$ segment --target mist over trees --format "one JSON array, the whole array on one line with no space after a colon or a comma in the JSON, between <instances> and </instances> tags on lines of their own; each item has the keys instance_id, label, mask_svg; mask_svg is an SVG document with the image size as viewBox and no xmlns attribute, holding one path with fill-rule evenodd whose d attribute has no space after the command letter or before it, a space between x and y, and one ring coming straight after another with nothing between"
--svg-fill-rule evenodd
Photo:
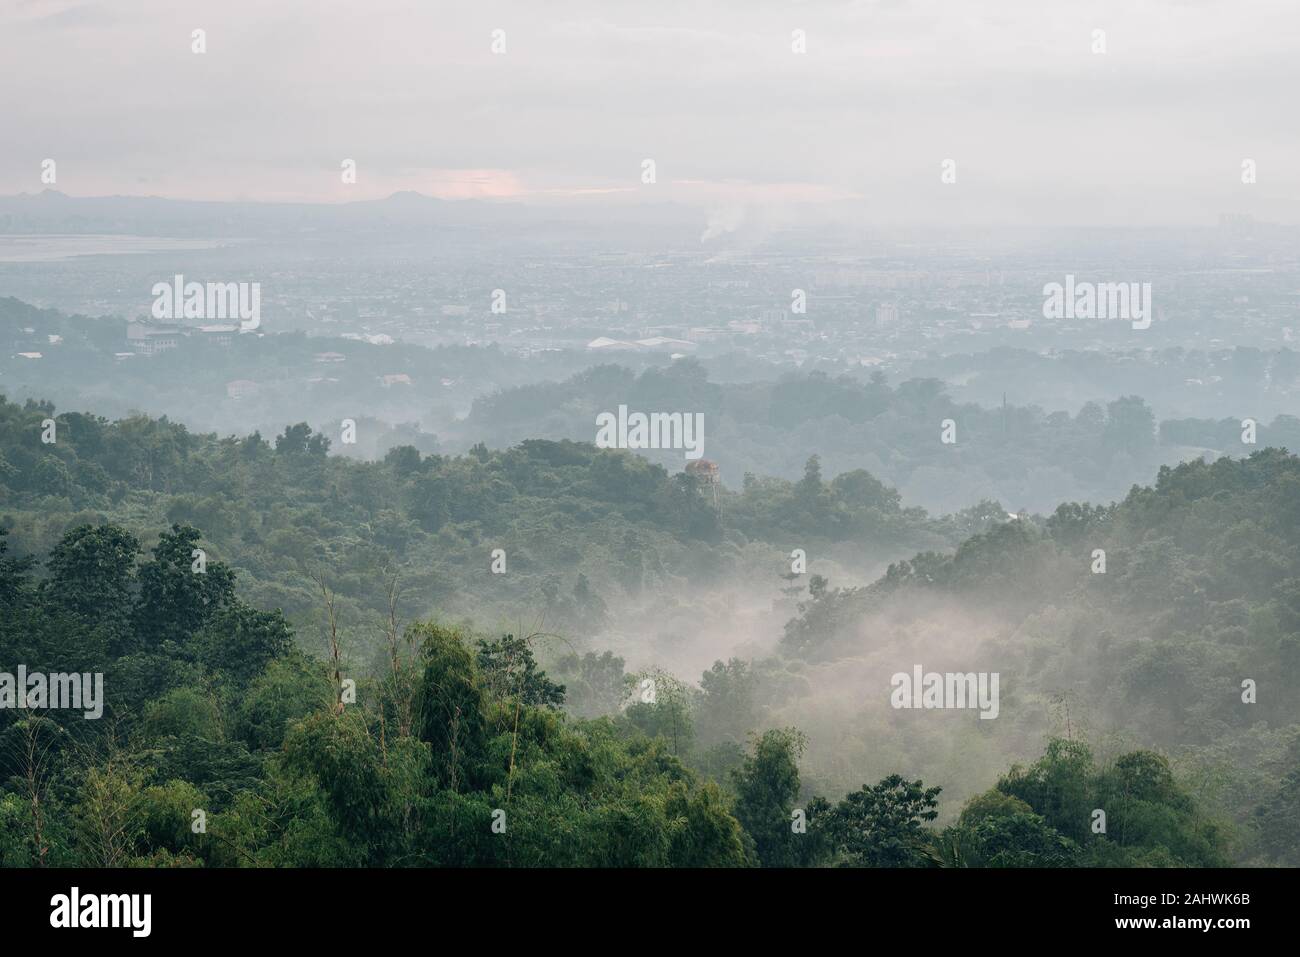
<instances>
[{"instance_id":1,"label":"mist over trees","mask_svg":"<svg viewBox=\"0 0 1300 957\"><path fill-rule=\"evenodd\" d=\"M829 475L812 456L798 481L753 477L714 507L698 481L630 454L569 441L535 440L451 458L401 446L376 463L333 456L331 439L303 423L274 436L218 437L142 416L118 420L5 401L0 410L5 465L0 477L0 660L35 663L48 672L103 673L104 719L86 722L79 711L0 710L0 846L4 865L309 866L850 866L873 867L1164 866L1296 863L1298 702L1283 690L1300 678L1300 460L1281 449L1166 468L1113 504L1064 503L1048 516L1012 515L996 504L933 518L865 469ZM767 643L725 646L627 631L629 620L678 621L662 596L693 588L722 590L751 577L784 625ZM996 723L968 711L914 713L890 708L890 675L913 665L967 672L976 660L998 663L1004 696ZM1118 403L1113 438L1153 427L1139 402ZM814 569L791 573L793 544L808 552ZM39 440L47 418L57 423L57 444ZM492 573L492 549L502 548L507 572ZM688 601L680 621L709 614Z\"/></svg>"}]
</instances>

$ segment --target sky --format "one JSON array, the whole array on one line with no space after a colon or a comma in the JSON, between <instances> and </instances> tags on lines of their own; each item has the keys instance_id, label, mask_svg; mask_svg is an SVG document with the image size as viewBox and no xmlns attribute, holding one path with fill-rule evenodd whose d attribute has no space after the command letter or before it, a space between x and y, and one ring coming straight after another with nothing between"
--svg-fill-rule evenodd
<instances>
[{"instance_id":1,"label":"sky","mask_svg":"<svg viewBox=\"0 0 1300 957\"><path fill-rule=\"evenodd\" d=\"M219 0L0 0L0 194L40 191L42 160L56 160L57 189L76 196L127 194L191 199L344 202L412 190L433 196L591 205L672 201L742 216L762 210L792 218L848 215L889 223L1084 225L1209 225L1223 212L1246 212L1269 222L1300 223L1300 4L1292 0L644 0L473 0ZM342 183L343 160L357 162L357 182ZM1256 162L1256 183L1241 183L1245 159ZM192 52L195 29L205 30L206 53ZM641 182L645 159L654 159L656 182ZM955 182L941 182L944 160L955 162ZM494 30L504 31L505 53L493 53ZM1093 53L1095 29L1105 33L1105 53ZM795 30L804 31L806 53L792 50Z\"/></svg>"}]
</instances>

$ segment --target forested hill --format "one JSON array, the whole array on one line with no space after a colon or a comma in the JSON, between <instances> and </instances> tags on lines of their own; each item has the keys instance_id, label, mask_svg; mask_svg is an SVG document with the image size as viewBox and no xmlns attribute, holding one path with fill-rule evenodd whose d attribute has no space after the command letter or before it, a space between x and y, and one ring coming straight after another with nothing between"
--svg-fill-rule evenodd
<instances>
[{"instance_id":1,"label":"forested hill","mask_svg":"<svg viewBox=\"0 0 1300 957\"><path fill-rule=\"evenodd\" d=\"M802 481L752 480L741 491L722 491L720 515L689 473L672 474L630 453L570 442L526 441L512 449L446 457L399 446L377 463L331 455L331 438L299 423L273 439L196 434L169 420L136 417L114 421L30 401L22 406L0 400L0 514L16 551L44 555L75 525L112 520L147 544L173 524L201 529L204 549L238 573L240 594L257 608L280 608L297 625L313 624L311 642L324 640L318 575L338 594L337 614L350 651L368 665L377 632L389 615L388 589L396 579L398 611L410 618L436 612L494 627L501 621L544 622L547 630L582 639L630 625L617 617L643 613L662 630L697 627L711 614L696 593L734 581L746 583L764 602L788 585L789 552L800 546L817 561L835 553L861 576L920 549L949 547L1004 513L992 504L941 520L902 506L898 494L862 471L823 480L815 458ZM735 610L715 601L718 620L733 621ZM492 574L494 550L502 551L504 574Z\"/></svg>"},{"instance_id":2,"label":"forested hill","mask_svg":"<svg viewBox=\"0 0 1300 957\"><path fill-rule=\"evenodd\" d=\"M1248 407L1237 418L1218 421L1186 419L1161 422L1139 395L1125 395L1105 403L1087 402L1074 414L1016 402L1016 383L1008 380L1009 403L990 407L955 401L941 379L912 379L890 386L882 372L836 375L816 372L787 375L776 381L725 383L711 381L706 367L692 359L682 359L667 367L636 372L613 364L583 371L562 382L528 383L479 397L466 418L445 428L440 438L451 447L481 441L491 446L510 445L526 437L589 439L596 414L626 404L630 409L696 411L705 414L705 455L719 463L724 473L798 477L808 457L817 453L829 474L863 468L900 491L906 501L937 511L956 511L982 498L999 500L1013 510L1048 511L1065 500L1109 501L1122 497L1133 484L1147 480L1160 466L1199 456L1206 450L1238 456L1268 445L1300 448L1300 419L1286 415L1254 423L1253 445L1243 441L1242 418L1251 416ZM941 441L944 421L952 422L951 442Z\"/></svg>"},{"instance_id":3,"label":"forested hill","mask_svg":"<svg viewBox=\"0 0 1300 957\"><path fill-rule=\"evenodd\" d=\"M1300 665L1300 458L1268 448L1249 457L1161 469L1153 486L1135 488L1123 501L1107 507L1063 503L1044 523L1007 522L971 538L950 554L927 553L896 564L874 585L849 589L821 583L786 629L778 661L804 678L829 673L877 679L918 662L1001 672L1004 704L995 735L970 733L961 739L972 769L981 761L996 763L1050 732L1159 747L1195 782L1205 805L1221 810L1277 861L1300 863ZM880 700L859 719L886 725L889 755L908 754L929 778L947 758L936 727L903 721ZM826 716L795 701L774 713L812 731Z\"/></svg>"},{"instance_id":4,"label":"forested hill","mask_svg":"<svg viewBox=\"0 0 1300 957\"><path fill-rule=\"evenodd\" d=\"M330 439L299 424L273 440L197 435L165 420L118 420L0 402L0 665L103 675L102 721L65 711L0 710L0 862L7 864L602 864L975 866L1298 862L1300 725L1291 688L1300 676L1300 461L1283 451L1176 467L1113 506L1064 505L1043 522L988 507L938 521L901 505L898 494L862 471L824 479L814 458L798 483L753 478L714 507L697 483L625 453L545 440L450 459L400 447L376 464L329 456ZM636 600L668 620L693 586L755 574L804 599L772 650L717 661L700 676L657 668L630 670L604 647ZM917 666L1001 674L999 717L890 708L890 676ZM794 540L810 553L875 549L910 555L870 586L840 587L834 576L784 574ZM539 626L497 631L483 609L532 604ZM491 549L501 547L509 570L493 575ZM1100 807L1111 824L1101 833L1088 824Z\"/></svg>"},{"instance_id":5,"label":"forested hill","mask_svg":"<svg viewBox=\"0 0 1300 957\"><path fill-rule=\"evenodd\" d=\"M1127 373L1070 411L1034 403L1037 389L1004 374L1008 357L997 353L928 364L953 382L896 371L892 385L884 373L859 366L792 370L733 355L674 359L655 353L618 353L617 364L598 365L605 353L580 348L545 350L526 358L494 346L423 346L291 333L221 336L189 330L156 354L136 353L123 319L70 316L0 297L0 336L14 351L0 357L0 388L14 398L54 399L62 408L89 408L113 416L163 412L196 430L273 434L290 422L305 420L336 438L341 420L357 422L356 444L334 444L334 453L357 458L380 458L395 446L410 445L425 453L464 453L479 443L500 451L533 439L594 441L596 416L626 403L634 410L695 412L704 415L704 455L720 465L724 483L736 489L746 473L798 480L810 456L818 455L828 475L863 470L899 490L906 502L948 513L994 498L1013 510L1048 511L1065 500L1112 501L1165 465L1211 452L1238 455L1269 445L1300 448L1300 419L1288 414L1266 418L1258 409L1283 407L1296 386L1297 365L1288 351L1267 358L1248 349L1212 358L1162 355L1154 377L1167 395L1178 368L1193 382L1216 380L1214 405L1226 418L1158 420L1143 392L1124 394L1137 362L1122 364ZM1038 379L1057 366L1062 379L1096 368L1095 354L1037 357ZM979 391L987 396L990 380L1001 382L1001 401L983 406L954 399L975 368L986 370ZM673 470L681 468L681 452L645 452L646 457ZM1243 441L1242 419L1254 417L1254 446ZM941 442L942 422L954 424L953 442ZM1246 382L1268 383L1267 398Z\"/></svg>"},{"instance_id":6,"label":"forested hill","mask_svg":"<svg viewBox=\"0 0 1300 957\"><path fill-rule=\"evenodd\" d=\"M526 357L504 351L498 346L445 345L431 348L412 343L386 344L340 335L310 336L301 332L208 336L194 329L168 339L169 349L151 354L135 351L145 343L129 339L128 326L139 317L69 315L0 295L0 339L11 350L0 354L0 381L10 397L52 399L64 407L89 408L114 417L139 412L169 415L196 428L245 433L309 417L318 422L366 415L361 447L370 452L415 439L433 447L441 420L467 407L473 396L500 387L568 375L592 363L581 350L553 350Z\"/></svg>"},{"instance_id":7,"label":"forested hill","mask_svg":"<svg viewBox=\"0 0 1300 957\"><path fill-rule=\"evenodd\" d=\"M639 694L609 716L590 720L563 714L566 690L537 668L528 638L479 639L428 621L389 631L390 670L374 679L355 679L337 657L315 662L295 650L281 615L253 610L232 594L230 571L215 561L201 575L192 572L190 533L165 534L150 558L135 568L136 542L117 526L75 528L47 557L45 577L33 580L31 562L8 558L0 536L0 660L101 678L96 697L103 714L62 710L0 709L0 866L817 866L1221 865L1231 845L1219 825L1206 818L1160 754L1136 750L1103 767L1080 742L1054 740L1031 769L1013 768L942 830L934 826L942 788L893 774L835 800L808 793L798 770L806 739L795 729L770 729L753 738L738 764L719 776L692 764L687 735L698 711L666 680L659 698L644 696L645 681L628 682ZM1087 832L1078 815L1098 801L1110 811L1115 836ZM0 676L0 695L14 695L11 674Z\"/></svg>"}]
</instances>

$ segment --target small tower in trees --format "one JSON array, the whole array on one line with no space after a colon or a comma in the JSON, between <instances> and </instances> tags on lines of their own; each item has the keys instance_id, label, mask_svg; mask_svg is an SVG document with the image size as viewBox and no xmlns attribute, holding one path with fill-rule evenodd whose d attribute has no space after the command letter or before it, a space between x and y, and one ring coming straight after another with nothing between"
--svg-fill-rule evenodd
<instances>
[{"instance_id":1,"label":"small tower in trees","mask_svg":"<svg viewBox=\"0 0 1300 957\"><path fill-rule=\"evenodd\" d=\"M686 463L685 472L695 477L701 489L709 500L715 512L720 514L720 475L718 466L712 462L703 458Z\"/></svg>"}]
</instances>

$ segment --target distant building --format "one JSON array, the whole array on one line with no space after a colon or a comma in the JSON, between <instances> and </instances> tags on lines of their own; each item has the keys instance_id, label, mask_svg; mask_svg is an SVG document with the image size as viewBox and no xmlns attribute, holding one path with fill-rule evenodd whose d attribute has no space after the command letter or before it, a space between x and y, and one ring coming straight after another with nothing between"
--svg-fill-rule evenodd
<instances>
[{"instance_id":1,"label":"distant building","mask_svg":"<svg viewBox=\"0 0 1300 957\"><path fill-rule=\"evenodd\" d=\"M875 314L875 319L877 327L882 327L899 322L899 312L897 306L891 303L882 303L876 307Z\"/></svg>"},{"instance_id":2,"label":"distant building","mask_svg":"<svg viewBox=\"0 0 1300 957\"><path fill-rule=\"evenodd\" d=\"M636 350L636 344L632 342L621 340L617 340L607 337L599 337L590 341L586 347L589 350L614 351Z\"/></svg>"},{"instance_id":3,"label":"distant building","mask_svg":"<svg viewBox=\"0 0 1300 957\"><path fill-rule=\"evenodd\" d=\"M654 336L633 341L612 339L608 337L599 337L587 343L587 349L595 351L628 351L641 352L694 350L697 344L688 340L658 336Z\"/></svg>"},{"instance_id":4,"label":"distant building","mask_svg":"<svg viewBox=\"0 0 1300 957\"><path fill-rule=\"evenodd\" d=\"M183 338L194 340L206 345L228 347L234 337L240 333L240 326L231 324L192 326L135 321L127 324L127 344L135 355L153 355L175 349Z\"/></svg>"},{"instance_id":5,"label":"distant building","mask_svg":"<svg viewBox=\"0 0 1300 957\"><path fill-rule=\"evenodd\" d=\"M635 345L650 350L675 349L696 349L696 344L688 340L658 336L636 340Z\"/></svg>"},{"instance_id":6,"label":"distant building","mask_svg":"<svg viewBox=\"0 0 1300 957\"><path fill-rule=\"evenodd\" d=\"M384 387L387 388L400 384L407 385L412 385L412 380L408 374L403 373L399 374L383 374L379 378Z\"/></svg>"},{"instance_id":7,"label":"distant building","mask_svg":"<svg viewBox=\"0 0 1300 957\"><path fill-rule=\"evenodd\" d=\"M175 349L186 332L179 326L136 322L128 323L127 334L127 343L135 354L153 355Z\"/></svg>"},{"instance_id":8,"label":"distant building","mask_svg":"<svg viewBox=\"0 0 1300 957\"><path fill-rule=\"evenodd\" d=\"M233 336L238 334L239 327L235 325L205 325L197 328L201 338L205 342L223 347L229 347Z\"/></svg>"}]
</instances>

